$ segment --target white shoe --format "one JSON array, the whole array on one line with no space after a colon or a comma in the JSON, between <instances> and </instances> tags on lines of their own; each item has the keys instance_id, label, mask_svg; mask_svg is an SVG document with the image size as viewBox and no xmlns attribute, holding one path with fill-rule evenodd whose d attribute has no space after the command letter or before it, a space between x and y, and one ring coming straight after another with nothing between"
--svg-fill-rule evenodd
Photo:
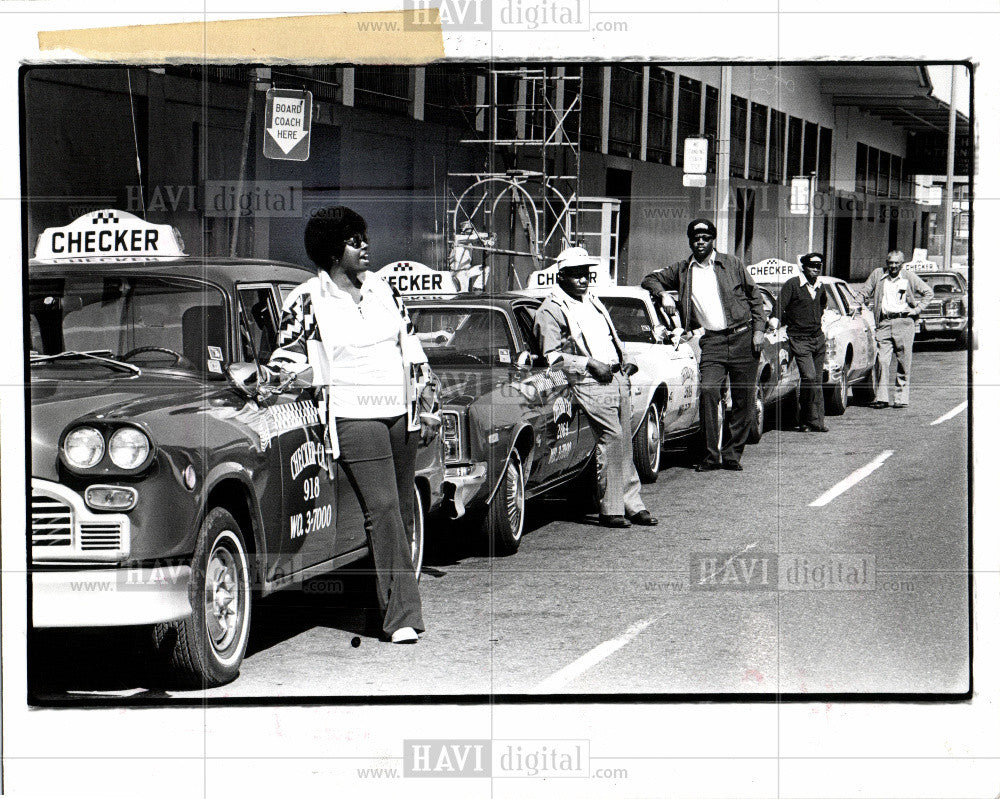
<instances>
[{"instance_id":1,"label":"white shoe","mask_svg":"<svg viewBox=\"0 0 1000 799\"><path fill-rule=\"evenodd\" d=\"M405 627L397 630L392 633L391 638L392 643L403 644L411 644L415 643L419 640L417 632L412 627Z\"/></svg>"}]
</instances>

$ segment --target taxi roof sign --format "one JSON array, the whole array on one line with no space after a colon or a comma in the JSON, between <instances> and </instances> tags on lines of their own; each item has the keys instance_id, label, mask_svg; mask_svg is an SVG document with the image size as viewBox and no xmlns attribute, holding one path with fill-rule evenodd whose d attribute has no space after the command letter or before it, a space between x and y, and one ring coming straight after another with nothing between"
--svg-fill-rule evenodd
<instances>
[{"instance_id":1,"label":"taxi roof sign","mask_svg":"<svg viewBox=\"0 0 1000 799\"><path fill-rule=\"evenodd\" d=\"M172 225L150 223L130 213L111 209L103 209L84 214L65 226L47 228L39 235L35 251L35 260L47 262L134 261L184 257L183 244Z\"/></svg>"},{"instance_id":2,"label":"taxi roof sign","mask_svg":"<svg viewBox=\"0 0 1000 799\"><path fill-rule=\"evenodd\" d=\"M548 268L529 273L525 289L553 289L557 284L556 278L558 270L557 265L554 264ZM613 284L610 278L610 269L606 260L595 256L595 260L600 262L590 267L590 286L608 286Z\"/></svg>"},{"instance_id":3,"label":"taxi roof sign","mask_svg":"<svg viewBox=\"0 0 1000 799\"><path fill-rule=\"evenodd\" d=\"M800 273L799 265L776 258L769 258L747 267L748 272L756 282L767 283L783 283L793 277L797 277Z\"/></svg>"},{"instance_id":4,"label":"taxi roof sign","mask_svg":"<svg viewBox=\"0 0 1000 799\"><path fill-rule=\"evenodd\" d=\"M448 296L456 293L454 282L450 272L440 271L418 262L410 261L399 261L388 264L375 273L391 284L401 295L408 296L432 295L439 296Z\"/></svg>"}]
</instances>

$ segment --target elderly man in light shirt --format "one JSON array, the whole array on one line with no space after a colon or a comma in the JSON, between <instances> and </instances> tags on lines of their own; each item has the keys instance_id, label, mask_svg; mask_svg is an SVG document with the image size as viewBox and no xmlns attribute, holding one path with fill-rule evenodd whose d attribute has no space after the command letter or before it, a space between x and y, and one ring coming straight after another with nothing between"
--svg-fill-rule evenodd
<instances>
[{"instance_id":1,"label":"elderly man in light shirt","mask_svg":"<svg viewBox=\"0 0 1000 799\"><path fill-rule=\"evenodd\" d=\"M736 257L715 250L716 227L709 219L695 219L688 225L687 233L692 255L644 277L641 285L669 312L679 311L685 331L701 326L706 330L701 341L700 376L701 380L700 407L705 454L695 471L727 470L742 471L740 460L750 431L760 352L767 320L760 291L742 262ZM720 408L722 389L728 375L733 408L727 430L722 430ZM679 291L680 307L676 309L670 291Z\"/></svg>"},{"instance_id":2,"label":"elderly man in light shirt","mask_svg":"<svg viewBox=\"0 0 1000 799\"><path fill-rule=\"evenodd\" d=\"M632 458L631 435L631 405L629 376L637 370L629 360L608 312L598 298L589 293L590 270L599 263L581 247L571 247L563 251L557 259L557 286L536 312L534 332L551 367L565 372L575 398L587 416L604 456L607 488L600 502L599 524L606 527L623 528L633 525L652 526L659 523L645 507L640 494L640 481Z\"/></svg>"},{"instance_id":3,"label":"elderly man in light shirt","mask_svg":"<svg viewBox=\"0 0 1000 799\"><path fill-rule=\"evenodd\" d=\"M871 303L877 326L875 335L877 350L877 357L874 369L876 396L870 407L883 410L889 406L889 378L892 359L895 353L897 363L893 407L899 409L908 407L913 343L915 335L915 320L933 298L933 290L912 271L902 269L904 258L901 250L892 250L887 255L885 269L877 268L870 274L860 293L864 302Z\"/></svg>"}]
</instances>

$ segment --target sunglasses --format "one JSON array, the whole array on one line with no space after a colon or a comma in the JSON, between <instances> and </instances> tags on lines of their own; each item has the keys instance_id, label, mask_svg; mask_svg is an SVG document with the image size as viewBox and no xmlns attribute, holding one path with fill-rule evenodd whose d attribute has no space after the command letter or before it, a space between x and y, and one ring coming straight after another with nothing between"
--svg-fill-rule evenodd
<instances>
[{"instance_id":1,"label":"sunglasses","mask_svg":"<svg viewBox=\"0 0 1000 799\"><path fill-rule=\"evenodd\" d=\"M356 234L345 240L345 244L350 246L356 249L361 247L363 243L368 244L368 238L366 234L362 234Z\"/></svg>"},{"instance_id":2,"label":"sunglasses","mask_svg":"<svg viewBox=\"0 0 1000 799\"><path fill-rule=\"evenodd\" d=\"M691 239L694 240L711 240L715 237L709 234L703 234L699 233L692 236Z\"/></svg>"}]
</instances>

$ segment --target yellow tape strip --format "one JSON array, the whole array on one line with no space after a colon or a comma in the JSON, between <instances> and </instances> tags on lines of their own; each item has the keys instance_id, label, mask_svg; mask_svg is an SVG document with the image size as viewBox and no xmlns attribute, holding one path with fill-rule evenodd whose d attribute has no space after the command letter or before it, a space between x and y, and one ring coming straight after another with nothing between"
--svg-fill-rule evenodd
<instances>
[{"instance_id":1,"label":"yellow tape strip","mask_svg":"<svg viewBox=\"0 0 1000 799\"><path fill-rule=\"evenodd\" d=\"M442 30L437 9L425 9L416 18L413 11L357 13L114 27L38 32L40 50L68 50L95 61L150 63L230 62L275 63L378 63L411 64L424 63L444 57Z\"/></svg>"}]
</instances>

